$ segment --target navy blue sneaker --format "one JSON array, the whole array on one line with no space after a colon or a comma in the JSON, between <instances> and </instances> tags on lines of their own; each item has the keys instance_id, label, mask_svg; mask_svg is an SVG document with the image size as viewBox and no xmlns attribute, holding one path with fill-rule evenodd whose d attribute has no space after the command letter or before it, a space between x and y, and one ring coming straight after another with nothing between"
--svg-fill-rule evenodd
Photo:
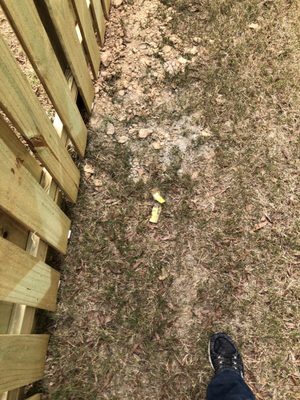
<instances>
[{"instance_id":1,"label":"navy blue sneaker","mask_svg":"<svg viewBox=\"0 0 300 400\"><path fill-rule=\"evenodd\" d=\"M212 335L209 342L209 356L210 362L216 374L220 372L225 369L233 370L239 374L244 379L244 368L242 359L237 347L231 337L224 333L217 333Z\"/></svg>"}]
</instances>

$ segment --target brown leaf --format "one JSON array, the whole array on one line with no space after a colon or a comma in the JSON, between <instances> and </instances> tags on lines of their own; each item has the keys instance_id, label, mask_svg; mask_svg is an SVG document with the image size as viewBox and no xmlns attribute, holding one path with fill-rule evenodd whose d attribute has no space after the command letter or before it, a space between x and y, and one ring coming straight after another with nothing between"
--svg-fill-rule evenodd
<instances>
[{"instance_id":1,"label":"brown leaf","mask_svg":"<svg viewBox=\"0 0 300 400\"><path fill-rule=\"evenodd\" d=\"M267 220L263 220L265 221L262 221L256 224L253 229L253 232L255 232L262 229L267 225L268 225L268 221Z\"/></svg>"}]
</instances>

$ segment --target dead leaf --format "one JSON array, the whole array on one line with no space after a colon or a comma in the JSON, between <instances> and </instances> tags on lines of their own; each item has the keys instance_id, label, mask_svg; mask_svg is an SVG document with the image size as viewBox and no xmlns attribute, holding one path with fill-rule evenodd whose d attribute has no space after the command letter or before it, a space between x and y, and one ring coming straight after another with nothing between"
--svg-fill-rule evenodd
<instances>
[{"instance_id":1,"label":"dead leaf","mask_svg":"<svg viewBox=\"0 0 300 400\"><path fill-rule=\"evenodd\" d=\"M267 225L268 225L268 221L266 219L258 223L254 226L253 231L254 232L258 231L262 229Z\"/></svg>"}]
</instances>

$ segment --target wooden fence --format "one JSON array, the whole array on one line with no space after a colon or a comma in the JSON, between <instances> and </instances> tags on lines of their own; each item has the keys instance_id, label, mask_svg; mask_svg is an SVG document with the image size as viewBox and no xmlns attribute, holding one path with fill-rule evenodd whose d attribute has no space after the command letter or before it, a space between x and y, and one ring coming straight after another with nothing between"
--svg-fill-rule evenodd
<instances>
[{"instance_id":1,"label":"wooden fence","mask_svg":"<svg viewBox=\"0 0 300 400\"><path fill-rule=\"evenodd\" d=\"M0 4L55 109L55 116L52 121L47 115L3 37L0 36L0 198L0 400L10 400L24 398L24 386L43 378L49 336L45 334L34 334L36 309L52 311L56 309L57 293L60 276L58 272L45 263L48 245L62 253L66 253L70 224L70 220L59 207L62 196L66 196L72 203L76 202L80 176L79 171L67 149L70 143L79 156L84 156L87 137L87 130L77 104L82 104L87 112L91 112L94 95L93 78L97 77L100 64L100 46L104 43L105 21L109 14L110 0L0 0ZM29 399L39 400L41 395L37 394Z\"/></svg>"}]
</instances>

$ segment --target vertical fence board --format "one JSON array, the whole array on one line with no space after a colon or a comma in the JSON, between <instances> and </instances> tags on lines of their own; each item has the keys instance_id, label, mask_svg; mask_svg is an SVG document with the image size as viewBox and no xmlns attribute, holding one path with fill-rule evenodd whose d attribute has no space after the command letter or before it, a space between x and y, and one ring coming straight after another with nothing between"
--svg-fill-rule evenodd
<instances>
[{"instance_id":1,"label":"vertical fence board","mask_svg":"<svg viewBox=\"0 0 300 400\"><path fill-rule=\"evenodd\" d=\"M59 273L47 265L16 246L5 239L0 238L0 300L15 303L22 304L51 311L56 310L56 302L59 279Z\"/></svg>"},{"instance_id":2,"label":"vertical fence board","mask_svg":"<svg viewBox=\"0 0 300 400\"><path fill-rule=\"evenodd\" d=\"M103 11L102 6L101 0L91 0L91 9L94 16L95 23L97 31L101 45L102 46L104 45L105 31L105 19Z\"/></svg>"},{"instance_id":3,"label":"vertical fence board","mask_svg":"<svg viewBox=\"0 0 300 400\"><path fill-rule=\"evenodd\" d=\"M17 161L15 156L5 144L6 143L0 141L0 168L1 174L0 197L0 207L7 213L14 218L31 231L35 232L48 243L58 250L64 253L66 252L68 234L70 226L70 221L62 211L50 198L36 181L32 175Z\"/></svg>"},{"instance_id":4,"label":"vertical fence board","mask_svg":"<svg viewBox=\"0 0 300 400\"><path fill-rule=\"evenodd\" d=\"M87 52L92 69L94 77L97 78L99 72L100 62L100 53L94 32L93 27L90 10L87 5L86 1L78 0L73 0L74 8L76 13L83 38L84 44L87 50Z\"/></svg>"},{"instance_id":5,"label":"vertical fence board","mask_svg":"<svg viewBox=\"0 0 300 400\"><path fill-rule=\"evenodd\" d=\"M72 8L71 0L45 0L47 7L62 46L74 77L79 91L85 104L87 110L90 112L94 96L94 89L82 47L76 33L75 26L74 12Z\"/></svg>"},{"instance_id":6,"label":"vertical fence board","mask_svg":"<svg viewBox=\"0 0 300 400\"><path fill-rule=\"evenodd\" d=\"M42 378L44 373L45 360L49 336L47 335L0 335L0 393L13 389L20 386L32 383Z\"/></svg>"},{"instance_id":7,"label":"vertical fence board","mask_svg":"<svg viewBox=\"0 0 300 400\"><path fill-rule=\"evenodd\" d=\"M18 2L14 0L0 0L0 2L29 58L35 70L46 90L69 135L80 155L83 156L86 144L87 130L76 104L71 95L67 83L49 39L40 19L33 0L29 0ZM86 4L81 1L80 4Z\"/></svg>"},{"instance_id":8,"label":"vertical fence board","mask_svg":"<svg viewBox=\"0 0 300 400\"><path fill-rule=\"evenodd\" d=\"M7 327L9 324L13 304L5 303L0 301L0 334L7 333Z\"/></svg>"},{"instance_id":9,"label":"vertical fence board","mask_svg":"<svg viewBox=\"0 0 300 400\"><path fill-rule=\"evenodd\" d=\"M110 0L101 0L102 2L103 9L104 13L106 19L109 19L109 14L110 10L111 2Z\"/></svg>"},{"instance_id":10,"label":"vertical fence board","mask_svg":"<svg viewBox=\"0 0 300 400\"><path fill-rule=\"evenodd\" d=\"M47 168L59 185L74 203L77 197L80 175L68 152L62 144L50 121L45 113L42 109L26 78L21 71L0 35L0 51L1 55L0 72L1 89L0 94L0 104L8 116L15 124L23 135L27 138L35 150L37 155Z\"/></svg>"}]
</instances>

